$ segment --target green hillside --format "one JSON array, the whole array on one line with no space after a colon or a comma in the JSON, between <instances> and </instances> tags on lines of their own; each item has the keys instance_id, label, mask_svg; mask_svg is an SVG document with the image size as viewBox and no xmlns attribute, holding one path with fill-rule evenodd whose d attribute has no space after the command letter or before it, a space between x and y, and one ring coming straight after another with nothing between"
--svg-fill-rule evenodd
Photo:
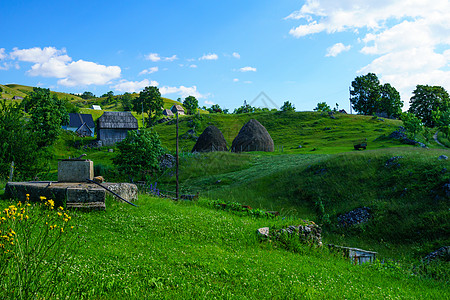
<instances>
[{"instance_id":1,"label":"green hillside","mask_svg":"<svg viewBox=\"0 0 450 300\"><path fill-rule=\"evenodd\" d=\"M12 94L19 96L24 97L33 91L33 87L16 84L9 84L4 86L8 88L8 93L7 95L11 95L9 92L14 93ZM61 92L57 92L51 91L51 94L56 94L60 99L64 99L75 102L83 100L79 97L71 94Z\"/></svg>"},{"instance_id":2,"label":"green hillside","mask_svg":"<svg viewBox=\"0 0 450 300\"><path fill-rule=\"evenodd\" d=\"M327 114L312 112L296 112L292 113L276 112L262 112L247 114L210 114L197 117L188 116L180 118L180 136L193 128L194 121L197 125L196 132L199 136L207 126L214 125L221 130L229 146L237 135L242 126L251 119L256 119L266 128L274 141L276 152L303 154L312 153L337 153L353 151L353 146L366 140L368 144L368 149L379 149L391 147L401 147L405 146L397 141L385 138L402 124L399 120L382 119L359 115L335 114L335 119L330 118ZM175 147L175 123L163 123L153 127L167 148L173 151ZM180 144L182 151L190 151L196 142L192 139L181 139ZM427 143L432 147L436 144L431 140Z\"/></svg>"}]
</instances>

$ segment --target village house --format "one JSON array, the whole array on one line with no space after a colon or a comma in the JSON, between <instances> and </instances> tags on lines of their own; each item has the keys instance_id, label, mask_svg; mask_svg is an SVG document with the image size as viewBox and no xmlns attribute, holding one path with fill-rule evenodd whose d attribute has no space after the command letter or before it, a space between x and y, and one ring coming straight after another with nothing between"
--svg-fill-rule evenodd
<instances>
[{"instance_id":1,"label":"village house","mask_svg":"<svg viewBox=\"0 0 450 300\"><path fill-rule=\"evenodd\" d=\"M25 98L18 96L13 96L13 98L11 99L16 100L22 100Z\"/></svg>"},{"instance_id":2,"label":"village house","mask_svg":"<svg viewBox=\"0 0 450 300\"><path fill-rule=\"evenodd\" d=\"M169 109L164 109L162 113L165 117L166 116L170 117L174 116L174 113Z\"/></svg>"},{"instance_id":3,"label":"village house","mask_svg":"<svg viewBox=\"0 0 450 300\"><path fill-rule=\"evenodd\" d=\"M101 106L97 105L93 105L92 104L91 109L96 110L102 110Z\"/></svg>"},{"instance_id":4,"label":"village house","mask_svg":"<svg viewBox=\"0 0 450 300\"><path fill-rule=\"evenodd\" d=\"M138 122L136 118L129 112L115 112L105 111L103 115L97 120L97 136L99 141L101 141L102 145L112 145L125 139L129 130L138 130Z\"/></svg>"},{"instance_id":5,"label":"village house","mask_svg":"<svg viewBox=\"0 0 450 300\"><path fill-rule=\"evenodd\" d=\"M178 112L179 115L185 115L185 113L184 108L180 105L173 105L171 108L171 110L174 115Z\"/></svg>"},{"instance_id":6,"label":"village house","mask_svg":"<svg viewBox=\"0 0 450 300\"><path fill-rule=\"evenodd\" d=\"M92 136L93 138L95 131L95 123L91 114L90 114L69 113L69 124L65 126L62 126L63 129L75 132L79 135L82 136Z\"/></svg>"}]
</instances>

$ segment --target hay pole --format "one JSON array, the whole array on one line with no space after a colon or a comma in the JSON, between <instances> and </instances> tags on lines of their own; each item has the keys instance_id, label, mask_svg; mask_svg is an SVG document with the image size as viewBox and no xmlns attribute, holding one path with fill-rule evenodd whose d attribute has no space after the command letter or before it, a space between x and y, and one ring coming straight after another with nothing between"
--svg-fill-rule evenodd
<instances>
[{"instance_id":1,"label":"hay pole","mask_svg":"<svg viewBox=\"0 0 450 300\"><path fill-rule=\"evenodd\" d=\"M127 203L136 207L138 207L137 205L131 202L130 202L109 189L101 184L94 181L90 179L86 179L87 181L95 184L98 185L111 193L115 196Z\"/></svg>"}]
</instances>

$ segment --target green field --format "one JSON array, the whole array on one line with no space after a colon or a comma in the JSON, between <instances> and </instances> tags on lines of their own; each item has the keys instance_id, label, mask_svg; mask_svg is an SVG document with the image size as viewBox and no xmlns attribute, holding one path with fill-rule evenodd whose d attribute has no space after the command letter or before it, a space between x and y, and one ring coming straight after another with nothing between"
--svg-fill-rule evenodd
<instances>
[{"instance_id":1,"label":"green field","mask_svg":"<svg viewBox=\"0 0 450 300\"><path fill-rule=\"evenodd\" d=\"M416 138L429 148L406 145L388 136L401 125L401 121L357 115L335 114L335 118L316 112L262 112L242 115L206 114L180 117L180 185L182 194L200 194L199 201L175 201L141 194L134 207L108 198L106 212L70 212L74 229L64 233L77 239L74 246L70 242L60 250L66 258L54 277L55 290L51 293L38 292L37 298L132 299L152 298L161 299L195 298L266 299L450 299L448 260L424 266L419 260L430 252L450 243L450 208L447 185L450 181L450 162L438 156L450 154L446 147L438 145L430 136L434 131ZM229 146L243 125L250 119L256 119L265 126L274 141L275 151L271 153L261 152L191 154L195 141L184 134L193 128L198 137L208 125L215 125L221 130ZM330 252L327 247L310 247L293 240L286 242L260 240L255 229L267 226L274 228L299 224L305 218L321 225L324 245L330 243L376 251L379 259L378 263L357 266ZM119 175L111 161L118 151L115 147L92 149L84 147L94 138L81 138L67 131L50 150L54 159L40 176L40 180L55 180L57 176L57 159L80 156L83 152L94 162L96 175L102 175L109 181L123 180L127 176ZM236 212L219 210L212 205L215 201L232 205L237 203L266 211L278 211L281 215L275 218L259 217ZM370 207L372 216L366 223L345 227L339 225L338 216L360 207ZM175 153L175 125L166 123L153 126L168 152ZM175 191L174 169L150 178L163 191ZM17 298L18 287L11 288L11 281L0 281L1 298ZM366 151L353 150L353 145L365 141L369 144ZM93 113L96 120L103 112L84 108L80 112ZM1 209L13 204L15 200L0 200ZM450 145L448 139L439 133L440 143ZM165 99L165 107L173 106L174 100ZM47 257L50 271L54 257ZM33 278L34 286L39 285L39 277ZM135 115L141 123L143 115Z\"/></svg>"}]
</instances>

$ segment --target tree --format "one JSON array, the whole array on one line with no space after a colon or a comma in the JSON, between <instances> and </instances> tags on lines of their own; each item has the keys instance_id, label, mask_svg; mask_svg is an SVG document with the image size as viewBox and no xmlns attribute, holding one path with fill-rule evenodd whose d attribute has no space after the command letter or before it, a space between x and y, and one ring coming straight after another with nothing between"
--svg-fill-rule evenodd
<instances>
[{"instance_id":1,"label":"tree","mask_svg":"<svg viewBox=\"0 0 450 300\"><path fill-rule=\"evenodd\" d=\"M222 109L220 108L219 104L214 104L209 108L206 110L209 111L211 113L223 113Z\"/></svg>"},{"instance_id":2,"label":"tree","mask_svg":"<svg viewBox=\"0 0 450 300\"><path fill-rule=\"evenodd\" d=\"M450 104L450 100L449 95L443 87L439 86L417 85L410 100L410 105L409 112L414 114L421 119L425 126L433 127L435 124L433 120L432 112L437 110L441 111L445 111L449 109Z\"/></svg>"},{"instance_id":3,"label":"tree","mask_svg":"<svg viewBox=\"0 0 450 300\"><path fill-rule=\"evenodd\" d=\"M415 139L416 135L421 132L423 131L423 125L419 118L417 118L414 114L410 113L403 113L401 116L401 120L403 121L403 125L407 132L409 137L413 139Z\"/></svg>"},{"instance_id":4,"label":"tree","mask_svg":"<svg viewBox=\"0 0 450 300\"><path fill-rule=\"evenodd\" d=\"M36 134L37 143L39 147L49 146L55 142L60 132L63 122L68 123L68 118L67 111L62 102L58 100L56 94L52 97L49 89L35 87L31 93L24 100L26 106L31 116L30 122L28 124L29 129Z\"/></svg>"},{"instance_id":5,"label":"tree","mask_svg":"<svg viewBox=\"0 0 450 300\"><path fill-rule=\"evenodd\" d=\"M351 98L350 100L353 107L356 112L367 115L380 114L386 114L387 117L397 117L400 115L403 104L400 98L400 95L397 90L388 83L381 85L376 74L372 73L368 73L367 75L356 77L354 81L351 84L352 88L350 92Z\"/></svg>"},{"instance_id":6,"label":"tree","mask_svg":"<svg viewBox=\"0 0 450 300\"><path fill-rule=\"evenodd\" d=\"M289 101L285 101L283 105L281 106L280 110L284 112L289 111L293 111L291 112L295 111L295 106L291 103Z\"/></svg>"},{"instance_id":7,"label":"tree","mask_svg":"<svg viewBox=\"0 0 450 300\"><path fill-rule=\"evenodd\" d=\"M195 114L199 106L198 104L198 100L193 96L187 96L183 102L184 107L187 109L188 114L193 115L191 114Z\"/></svg>"},{"instance_id":8,"label":"tree","mask_svg":"<svg viewBox=\"0 0 450 300\"><path fill-rule=\"evenodd\" d=\"M244 104L240 107L235 109L233 113L236 114L248 113L252 113L256 111L257 110L256 107L252 107L251 105L247 104L246 100L244 100Z\"/></svg>"},{"instance_id":9,"label":"tree","mask_svg":"<svg viewBox=\"0 0 450 300\"><path fill-rule=\"evenodd\" d=\"M120 97L120 100L122 104L124 111L130 111L132 108L132 103L133 99L131 94L127 92L123 94L124 95Z\"/></svg>"},{"instance_id":10,"label":"tree","mask_svg":"<svg viewBox=\"0 0 450 300\"><path fill-rule=\"evenodd\" d=\"M7 105L5 99L0 104L0 179L6 179L9 175L10 165L13 160L15 164L14 178L32 179L41 168L46 156L37 145L37 140L34 133L29 131L23 112L22 107L17 103Z\"/></svg>"},{"instance_id":11,"label":"tree","mask_svg":"<svg viewBox=\"0 0 450 300\"><path fill-rule=\"evenodd\" d=\"M450 110L440 111L438 108L437 110L432 112L433 123L435 124L435 125L446 137L448 140L450 133Z\"/></svg>"},{"instance_id":12,"label":"tree","mask_svg":"<svg viewBox=\"0 0 450 300\"><path fill-rule=\"evenodd\" d=\"M148 119L147 127L149 127L155 122L157 117L162 114L163 108L163 101L160 92L158 88L153 86L149 86L144 88L144 90L140 92L139 96L133 100L133 110L139 113L147 113Z\"/></svg>"},{"instance_id":13,"label":"tree","mask_svg":"<svg viewBox=\"0 0 450 300\"><path fill-rule=\"evenodd\" d=\"M399 92L393 87L388 83L387 83L380 87L380 100L378 106L377 113L385 113L387 117L394 117L396 118L400 116L402 112L401 108L403 107L403 103L401 100Z\"/></svg>"},{"instance_id":14,"label":"tree","mask_svg":"<svg viewBox=\"0 0 450 300\"><path fill-rule=\"evenodd\" d=\"M318 102L316 108L312 109L315 111L322 112L327 112L331 111L331 109L329 105L325 102L320 102L319 104Z\"/></svg>"},{"instance_id":15,"label":"tree","mask_svg":"<svg viewBox=\"0 0 450 300\"><path fill-rule=\"evenodd\" d=\"M85 91L80 97L83 99L87 100L93 98L97 97L91 92Z\"/></svg>"},{"instance_id":16,"label":"tree","mask_svg":"<svg viewBox=\"0 0 450 300\"><path fill-rule=\"evenodd\" d=\"M158 135L150 130L146 131L142 130L138 132L134 131L128 131L127 137L122 141L117 144L118 152L117 156L113 158L113 164L117 166L119 171L130 176L131 182L135 179L139 180L142 179L148 179L148 176L154 175L159 169L159 159L164 152Z\"/></svg>"}]
</instances>

